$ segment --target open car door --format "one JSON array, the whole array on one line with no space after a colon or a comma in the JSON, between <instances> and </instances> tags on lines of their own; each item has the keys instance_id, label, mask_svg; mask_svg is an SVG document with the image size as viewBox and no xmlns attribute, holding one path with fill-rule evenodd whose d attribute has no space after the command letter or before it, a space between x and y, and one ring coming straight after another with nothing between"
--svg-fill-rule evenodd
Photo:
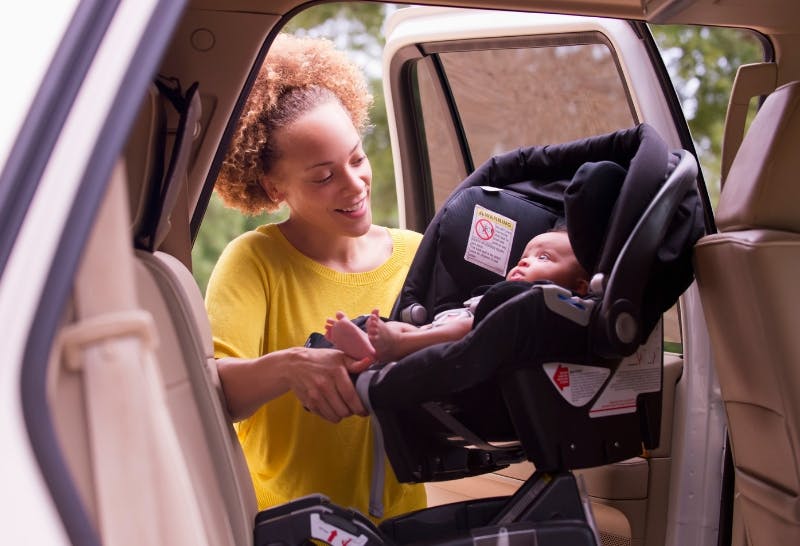
<instances>
[{"instance_id":1,"label":"open car door","mask_svg":"<svg viewBox=\"0 0 800 546\"><path fill-rule=\"evenodd\" d=\"M620 130L645 122L654 127L670 147L694 151L688 129L665 68L645 24L611 19L435 8L409 8L397 11L388 19L384 66L384 86L391 134L401 220L408 227L422 232L453 189L478 166L494 155L523 146L553 144ZM713 544L717 541L725 445L724 419L711 363L704 321L694 283L664 319L663 412L659 447L622 463L580 471L592 504L603 544ZM534 470L529 462L493 474L428 485L429 503L446 503L471 498L510 494Z\"/></svg>"}]
</instances>

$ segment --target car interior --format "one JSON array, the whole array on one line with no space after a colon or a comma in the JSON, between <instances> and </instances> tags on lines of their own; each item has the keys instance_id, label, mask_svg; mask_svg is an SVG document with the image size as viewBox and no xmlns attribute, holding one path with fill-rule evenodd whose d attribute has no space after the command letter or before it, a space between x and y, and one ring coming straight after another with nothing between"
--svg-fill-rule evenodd
<instances>
[{"instance_id":1,"label":"car interior","mask_svg":"<svg viewBox=\"0 0 800 546\"><path fill-rule=\"evenodd\" d=\"M717 543L748 546L796 543L800 534L800 428L797 392L800 352L793 329L800 255L796 142L800 139L800 6L790 1L676 0L446 0L396 16L386 31L417 27L387 42L383 65L402 224L422 232L437 219L456 187L499 149L480 141L484 119L468 114L482 108L470 89L489 87L496 74L440 87L441 74L490 63L511 49L544 56L559 46L585 50L616 95L607 105L587 100L576 116L584 125L544 119L557 132L538 134L508 129L512 121L502 119L505 149L566 142L650 124L669 148L680 152L664 185L673 195L658 196L638 234L668 227L671 211L697 183L705 217L692 257L696 279L658 322L651 340L625 337L625 317L608 316L602 334L626 339L604 351L614 370L644 342L658 351L659 388L640 396L634 413L593 420L559 399L541 408L516 375L504 385L511 400L500 414L512 436L487 440L452 422L452 400L420 417L415 406L406 413L372 402L384 430L388 455L396 469L408 466L407 480L428 482L429 510L376 527L367 520L319 497L259 514L244 457L223 400L202 293L192 273L192 251L235 120L272 39L295 14L308 7L300 0L188 0L146 88L131 90L134 107L127 139L110 174L64 309L58 311L44 374L46 404L32 412L38 428L34 451L68 536L74 544L299 544L309 540L307 518L317 518L372 543L515 541L542 544L664 545ZM734 82L725 121L719 204L712 213L687 126L663 68L656 70L642 30L647 23L741 27L758 32L769 44L764 62L741 66ZM510 10L520 26L540 16L544 30L522 37L516 28L499 37L479 30L446 37L437 22L461 16L448 7L465 8L465 29L473 9ZM632 243L624 250L608 289L625 301L643 268L641 247ZM423 420L445 428L431 433L457 455L416 452L404 443ZM672 323L682 344L680 352L663 348ZM535 423L534 415L563 413L552 429ZM573 446L577 438L593 439L596 451ZM553 79L553 94L570 94ZM747 115L753 100L759 104L753 120ZM534 389L553 390L547 378ZM432 31L415 16L433 20Z\"/></svg>"},{"instance_id":2,"label":"car interior","mask_svg":"<svg viewBox=\"0 0 800 546\"><path fill-rule=\"evenodd\" d=\"M790 321L772 320L785 314L796 297L791 272L798 271L798 238L797 213L784 207L797 187L782 181L792 179L797 160L785 145L796 140L800 84L794 82L775 88L764 102L730 166L716 214L718 233L706 235L695 248L697 278L714 350L733 449L739 503L748 538L753 544L791 542L797 534L796 520L792 512L797 500L797 401L794 395L796 374L789 363L797 362L797 348L786 326ZM747 336L731 339L730 331L748 330Z\"/></svg>"}]
</instances>

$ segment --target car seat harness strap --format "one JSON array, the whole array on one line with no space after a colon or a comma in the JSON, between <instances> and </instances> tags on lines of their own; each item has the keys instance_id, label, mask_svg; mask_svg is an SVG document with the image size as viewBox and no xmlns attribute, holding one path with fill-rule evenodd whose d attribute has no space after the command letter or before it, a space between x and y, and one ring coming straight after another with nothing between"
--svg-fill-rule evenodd
<instances>
[{"instance_id":1,"label":"car seat harness strap","mask_svg":"<svg viewBox=\"0 0 800 546\"><path fill-rule=\"evenodd\" d=\"M373 413L369 398L369 385L372 377L377 371L368 371L359 375L355 387L365 407L369 412L373 434L373 461L370 486L369 513L374 517L381 518L384 512L383 497L385 477L385 461L386 455L380 422Z\"/></svg>"}]
</instances>

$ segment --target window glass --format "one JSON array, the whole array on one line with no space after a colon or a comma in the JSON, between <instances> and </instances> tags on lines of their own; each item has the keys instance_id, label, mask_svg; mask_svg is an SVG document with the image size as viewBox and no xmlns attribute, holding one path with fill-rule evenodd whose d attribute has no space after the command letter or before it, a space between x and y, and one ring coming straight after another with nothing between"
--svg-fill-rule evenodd
<instances>
[{"instance_id":1,"label":"window glass","mask_svg":"<svg viewBox=\"0 0 800 546\"><path fill-rule=\"evenodd\" d=\"M435 204L438 208L454 187L470 169L469 160L474 168L492 156L518 147L568 141L634 126L636 121L614 54L598 33L528 39L526 43L514 38L502 43L478 44L471 42L468 47L453 43L416 64L416 71L422 123ZM456 139L459 130L463 131L467 149L462 151ZM451 94L456 112L451 111L446 92Z\"/></svg>"},{"instance_id":2,"label":"window glass","mask_svg":"<svg viewBox=\"0 0 800 546\"><path fill-rule=\"evenodd\" d=\"M415 67L418 95L418 103L417 108L421 110L424 134L423 139L427 144L428 161L427 161L434 201L438 209L451 192L468 174L453 125L453 121L446 98L440 86L436 84L437 78L435 67L431 58L426 58L416 63Z\"/></svg>"},{"instance_id":3,"label":"window glass","mask_svg":"<svg viewBox=\"0 0 800 546\"><path fill-rule=\"evenodd\" d=\"M635 121L611 51L604 43L441 53L441 60L457 106L475 166L490 157L517 147L567 141L608 132L632 126Z\"/></svg>"},{"instance_id":4,"label":"window glass","mask_svg":"<svg viewBox=\"0 0 800 546\"><path fill-rule=\"evenodd\" d=\"M663 330L664 350L671 353L682 354L683 350L682 345L682 339L679 302L678 302L663 315Z\"/></svg>"}]
</instances>

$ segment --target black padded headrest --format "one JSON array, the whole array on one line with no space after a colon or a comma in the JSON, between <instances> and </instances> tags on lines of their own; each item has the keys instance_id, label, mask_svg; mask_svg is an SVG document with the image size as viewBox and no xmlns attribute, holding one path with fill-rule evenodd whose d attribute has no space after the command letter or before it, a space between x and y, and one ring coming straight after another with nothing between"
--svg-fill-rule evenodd
<instances>
[{"instance_id":1,"label":"black padded headrest","mask_svg":"<svg viewBox=\"0 0 800 546\"><path fill-rule=\"evenodd\" d=\"M599 162L588 162L579 167L565 191L564 198L565 216L570 243L579 262L590 275L595 273L603 248L609 223L614 213L614 208L627 172L624 168L612 161L601 161Z\"/></svg>"}]
</instances>

